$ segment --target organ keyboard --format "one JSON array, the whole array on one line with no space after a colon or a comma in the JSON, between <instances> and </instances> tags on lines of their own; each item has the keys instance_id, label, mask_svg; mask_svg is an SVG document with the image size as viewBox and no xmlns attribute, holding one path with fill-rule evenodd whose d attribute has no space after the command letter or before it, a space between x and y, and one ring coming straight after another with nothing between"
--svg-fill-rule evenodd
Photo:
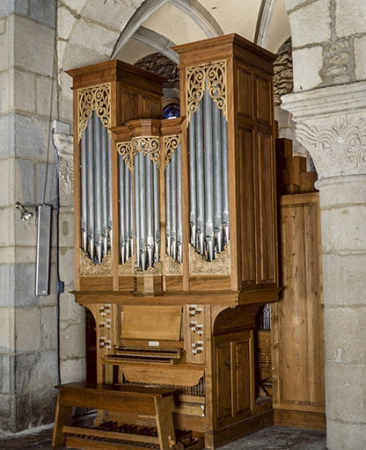
<instances>
[{"instance_id":1,"label":"organ keyboard","mask_svg":"<svg viewBox=\"0 0 366 450\"><path fill-rule=\"evenodd\" d=\"M75 178L75 299L92 312L96 323L97 345L97 380L100 385L150 387L175 390L174 423L176 430L189 430L204 437L204 447L213 448L272 423L272 406L270 397L258 399L259 389L255 372L256 318L264 304L278 300L278 291L274 133L272 87L272 54L236 35L222 37L175 47L180 56L181 118L162 120L162 78L119 61L112 61L69 71L73 79L74 98ZM112 420L120 425L119 415L105 404L99 407L97 424Z\"/></svg>"}]
</instances>

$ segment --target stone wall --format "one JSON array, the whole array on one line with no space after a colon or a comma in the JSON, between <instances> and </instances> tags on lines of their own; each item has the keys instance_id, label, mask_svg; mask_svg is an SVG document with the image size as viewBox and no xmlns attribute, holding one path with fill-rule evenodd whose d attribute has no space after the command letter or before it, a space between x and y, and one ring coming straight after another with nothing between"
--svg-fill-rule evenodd
<instances>
[{"instance_id":1,"label":"stone wall","mask_svg":"<svg viewBox=\"0 0 366 450\"><path fill-rule=\"evenodd\" d=\"M50 116L55 111L56 87L54 72L55 1L51 0L18 2L8 1L0 3L0 171L1 182L0 199L0 367L0 429L14 432L53 421L55 393L53 387L57 382L57 308L55 255L52 251L51 278L51 293L46 297L35 297L36 232L35 217L25 222L20 221L20 212L13 207L16 201L27 204L33 213L35 204L55 204L55 157L49 144ZM56 226L53 222L53 247Z\"/></svg>"},{"instance_id":2,"label":"stone wall","mask_svg":"<svg viewBox=\"0 0 366 450\"><path fill-rule=\"evenodd\" d=\"M364 25L366 20L366 10L364 2L356 0L285 0L286 7L289 15L292 35L294 70L294 91L304 91L315 88L349 83L365 79L366 47L366 30Z\"/></svg>"}]
</instances>

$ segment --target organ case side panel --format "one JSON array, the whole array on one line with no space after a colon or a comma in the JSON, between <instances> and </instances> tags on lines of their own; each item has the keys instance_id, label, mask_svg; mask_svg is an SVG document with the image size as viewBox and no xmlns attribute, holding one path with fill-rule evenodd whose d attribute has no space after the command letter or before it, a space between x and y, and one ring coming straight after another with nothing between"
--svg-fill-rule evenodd
<instances>
[{"instance_id":1,"label":"organ case side panel","mask_svg":"<svg viewBox=\"0 0 366 450\"><path fill-rule=\"evenodd\" d=\"M273 306L272 312L273 320L272 336L273 348L273 394L276 423L280 425L296 426L323 429L325 428L324 360L323 317L321 266L321 247L319 193L306 193L308 194L286 195L281 197L281 255L283 282L284 288L281 301Z\"/></svg>"}]
</instances>

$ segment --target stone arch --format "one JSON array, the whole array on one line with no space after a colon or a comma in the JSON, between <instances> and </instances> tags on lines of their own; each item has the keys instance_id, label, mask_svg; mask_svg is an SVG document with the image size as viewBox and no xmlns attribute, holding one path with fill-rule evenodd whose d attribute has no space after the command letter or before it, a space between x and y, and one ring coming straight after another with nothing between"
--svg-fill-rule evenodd
<instances>
[{"instance_id":1,"label":"stone arch","mask_svg":"<svg viewBox=\"0 0 366 450\"><path fill-rule=\"evenodd\" d=\"M204 32L208 38L224 34L222 30L209 12L199 2L192 0L146 0L142 6L138 9L121 34L116 44L111 56L112 59L116 57L121 49L127 42L139 29L142 24L159 9L167 3L171 4L190 17Z\"/></svg>"},{"instance_id":2,"label":"stone arch","mask_svg":"<svg viewBox=\"0 0 366 450\"><path fill-rule=\"evenodd\" d=\"M148 29L141 26L133 35L132 39L145 43L159 52L163 54L172 61L178 65L179 59L178 54L171 48L175 43L167 39L163 36L153 31Z\"/></svg>"},{"instance_id":3,"label":"stone arch","mask_svg":"<svg viewBox=\"0 0 366 450\"><path fill-rule=\"evenodd\" d=\"M277 0L263 0L260 13L258 20L256 34L255 42L262 47L266 46L268 30L270 25L273 12L275 4Z\"/></svg>"}]
</instances>

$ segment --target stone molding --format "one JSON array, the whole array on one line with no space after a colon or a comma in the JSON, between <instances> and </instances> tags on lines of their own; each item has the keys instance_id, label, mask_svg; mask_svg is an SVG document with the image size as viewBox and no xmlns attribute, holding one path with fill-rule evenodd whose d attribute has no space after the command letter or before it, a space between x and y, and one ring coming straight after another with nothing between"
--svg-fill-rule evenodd
<instances>
[{"instance_id":1,"label":"stone molding","mask_svg":"<svg viewBox=\"0 0 366 450\"><path fill-rule=\"evenodd\" d=\"M59 158L59 182L60 204L62 206L73 206L74 180L73 155L73 136L59 133L53 136L55 146L58 152Z\"/></svg>"},{"instance_id":2,"label":"stone molding","mask_svg":"<svg viewBox=\"0 0 366 450\"><path fill-rule=\"evenodd\" d=\"M300 143L305 146L313 158L319 179L342 176L366 174L366 81L351 84L335 86L287 95L282 98L282 107L293 114L293 119L296 123L296 136Z\"/></svg>"}]
</instances>

